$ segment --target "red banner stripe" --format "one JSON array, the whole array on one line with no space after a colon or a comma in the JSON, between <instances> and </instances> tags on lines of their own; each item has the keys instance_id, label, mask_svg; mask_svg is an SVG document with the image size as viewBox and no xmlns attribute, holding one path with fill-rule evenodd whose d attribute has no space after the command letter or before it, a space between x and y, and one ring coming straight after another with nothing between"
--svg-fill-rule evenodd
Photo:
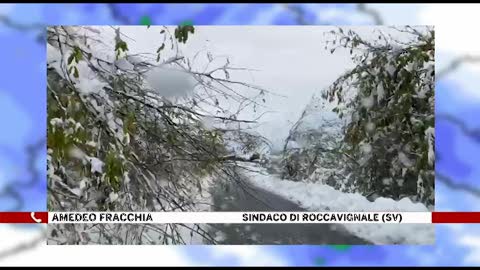
<instances>
[{"instance_id":1,"label":"red banner stripe","mask_svg":"<svg viewBox=\"0 0 480 270\"><path fill-rule=\"evenodd\" d=\"M33 223L48 223L48 212L0 212L0 223L15 223L19 224L26 223L32 224ZM431 212L432 222L437 224L442 223L480 223L480 212Z\"/></svg>"},{"instance_id":2,"label":"red banner stripe","mask_svg":"<svg viewBox=\"0 0 480 270\"><path fill-rule=\"evenodd\" d=\"M480 212L432 212L432 223L480 223Z\"/></svg>"},{"instance_id":3,"label":"red banner stripe","mask_svg":"<svg viewBox=\"0 0 480 270\"><path fill-rule=\"evenodd\" d=\"M0 223L15 223L19 224L32 223L48 223L48 212L0 212Z\"/></svg>"}]
</instances>

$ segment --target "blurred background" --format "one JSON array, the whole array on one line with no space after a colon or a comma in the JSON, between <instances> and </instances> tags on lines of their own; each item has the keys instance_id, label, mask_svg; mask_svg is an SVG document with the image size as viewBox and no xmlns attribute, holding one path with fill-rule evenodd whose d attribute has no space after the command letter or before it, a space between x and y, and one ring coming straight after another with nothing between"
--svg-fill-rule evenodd
<instances>
[{"instance_id":1,"label":"blurred background","mask_svg":"<svg viewBox=\"0 0 480 270\"><path fill-rule=\"evenodd\" d=\"M479 38L475 30L479 22L480 5L346 4L0 4L0 211L46 211L45 145L46 129L46 52L44 36L45 25L153 25L157 24L174 25L189 22L198 25L369 25L375 24L398 25L435 25L436 35L436 211L480 211L480 119L480 92L479 86L480 60ZM125 247L121 246L46 246L44 240L44 227L0 225L0 265L262 265L387 265L391 266L406 265L480 265L480 225L460 225L437 225L436 245L432 246L162 246Z\"/></svg>"}]
</instances>

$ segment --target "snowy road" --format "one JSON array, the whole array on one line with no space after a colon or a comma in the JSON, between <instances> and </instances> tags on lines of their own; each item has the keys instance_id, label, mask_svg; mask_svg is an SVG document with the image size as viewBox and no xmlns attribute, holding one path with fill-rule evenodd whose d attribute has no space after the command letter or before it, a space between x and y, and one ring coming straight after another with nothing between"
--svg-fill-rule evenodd
<instances>
[{"instance_id":1,"label":"snowy road","mask_svg":"<svg viewBox=\"0 0 480 270\"><path fill-rule=\"evenodd\" d=\"M370 243L346 231L341 225L329 224L225 224L211 225L215 227L217 240L221 244L287 244L299 245L304 244L370 244ZM307 211L299 206L295 203L266 190L250 184L242 188L235 184L231 184L226 187L218 188L213 192L214 205L215 211Z\"/></svg>"}]
</instances>

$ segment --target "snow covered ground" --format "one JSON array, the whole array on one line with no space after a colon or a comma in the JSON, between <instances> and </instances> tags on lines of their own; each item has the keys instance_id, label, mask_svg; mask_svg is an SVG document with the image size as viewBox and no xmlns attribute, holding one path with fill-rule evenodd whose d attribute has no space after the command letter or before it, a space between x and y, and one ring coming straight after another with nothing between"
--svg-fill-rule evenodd
<instances>
[{"instance_id":1,"label":"snow covered ground","mask_svg":"<svg viewBox=\"0 0 480 270\"><path fill-rule=\"evenodd\" d=\"M299 204L299 206L311 211L343 211L358 212L362 211L375 212L384 211L407 212L426 212L430 211L427 207L420 203L415 203L407 198L397 201L387 198L379 198L372 202L366 199L363 195L356 193L344 193L326 185L315 183L297 182L281 179L264 171L259 171L255 168L259 172L254 172L250 171L246 172L251 182L257 186L265 189L288 199ZM431 224L344 224L345 228L350 232L375 244L434 244L435 236L435 227Z\"/></svg>"}]
</instances>

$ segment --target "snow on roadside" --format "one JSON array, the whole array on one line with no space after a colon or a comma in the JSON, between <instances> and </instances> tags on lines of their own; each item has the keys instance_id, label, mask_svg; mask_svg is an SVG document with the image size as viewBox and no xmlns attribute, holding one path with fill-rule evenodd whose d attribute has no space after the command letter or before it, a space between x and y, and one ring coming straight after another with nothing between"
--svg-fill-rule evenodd
<instances>
[{"instance_id":1,"label":"snow on roadside","mask_svg":"<svg viewBox=\"0 0 480 270\"><path fill-rule=\"evenodd\" d=\"M359 212L363 211L374 212L387 211L404 212L428 212L429 210L422 203L413 203L409 198L404 198L398 202L388 198L379 198L372 202L368 201L365 197L357 193L344 193L327 185L315 183L297 182L279 179L278 177L264 173L245 172L250 176L250 181L259 187L277 194L297 203L302 207L310 211L340 211ZM434 244L435 236L435 230L434 225L430 224L342 224L348 231L375 244Z\"/></svg>"},{"instance_id":2,"label":"snow on roadside","mask_svg":"<svg viewBox=\"0 0 480 270\"><path fill-rule=\"evenodd\" d=\"M197 192L191 192L192 200L196 202L194 209L192 211L200 212L205 211L205 212L214 211L210 208L213 204L213 198L210 190L213 184L213 178L209 177L206 177L201 180L202 182L202 189ZM186 226L179 226L178 231L182 238L186 244L199 245L204 244L204 238L199 234L195 232L193 234L191 228L192 228L196 231L202 230L205 231L209 231L209 224L183 224Z\"/></svg>"}]
</instances>

